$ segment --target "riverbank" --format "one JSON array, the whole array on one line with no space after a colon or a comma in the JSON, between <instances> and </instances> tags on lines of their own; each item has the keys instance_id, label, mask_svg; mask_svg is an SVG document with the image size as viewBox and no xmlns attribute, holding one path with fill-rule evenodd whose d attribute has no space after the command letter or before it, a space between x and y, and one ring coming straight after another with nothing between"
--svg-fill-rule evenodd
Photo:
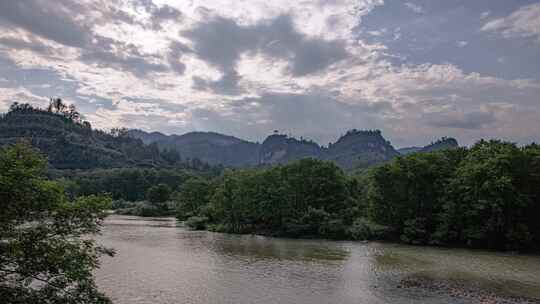
<instances>
[{"instance_id":1,"label":"riverbank","mask_svg":"<svg viewBox=\"0 0 540 304\"><path fill-rule=\"evenodd\" d=\"M370 229L369 235L375 236L384 234L389 237L383 238L371 238L367 239L359 238L328 238L318 235L291 235L269 230L262 230L247 232L237 232L225 229L220 225L208 224L205 218L196 216L184 221L179 221L181 226L194 231L205 231L219 233L223 233L235 235L252 235L266 237L290 239L303 240L315 240L338 241L347 241L364 243L369 242L374 242L394 244L399 244L421 248L426 247L430 247L444 249L459 249L485 251L498 253L519 254L527 254L540 255L540 249L532 249L519 251L517 250L502 250L478 247L470 247L459 244L413 244L402 241L398 236L388 236L393 233L388 231L382 226L371 223L369 228L363 227L363 230Z\"/></svg>"}]
</instances>

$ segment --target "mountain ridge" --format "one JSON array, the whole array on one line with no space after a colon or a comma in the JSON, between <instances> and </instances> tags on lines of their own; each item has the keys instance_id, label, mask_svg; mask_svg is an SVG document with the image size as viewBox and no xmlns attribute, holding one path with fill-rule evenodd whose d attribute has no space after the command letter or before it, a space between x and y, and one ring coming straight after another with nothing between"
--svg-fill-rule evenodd
<instances>
[{"instance_id":1,"label":"mountain ridge","mask_svg":"<svg viewBox=\"0 0 540 304\"><path fill-rule=\"evenodd\" d=\"M383 137L380 130L361 130L353 129L348 131L334 142L325 147L311 140L300 139L276 132L266 137L262 143L248 141L234 136L213 132L190 132L180 135L175 134L167 135L157 132L147 132L140 130L129 130L128 134L149 143L155 143L161 149L175 149L184 158L191 158L196 157L210 164L236 167L267 166L285 164L292 161L304 158L312 158L333 161L346 170L361 168L388 161L402 154L392 146L390 142ZM435 150L453 146L445 143L449 139L457 144L457 140L443 138L445 140L444 144L439 141L418 149Z\"/></svg>"},{"instance_id":2,"label":"mountain ridge","mask_svg":"<svg viewBox=\"0 0 540 304\"><path fill-rule=\"evenodd\" d=\"M354 170L386 162L402 154L383 136L380 130L350 130L326 147L311 140L280 134L276 131L261 143L248 141L234 136L211 132L191 132L179 135L175 134L167 135L160 132L148 132L140 130L114 129L109 132L92 129L91 124L83 120L74 107L68 107L59 101L59 109L38 109L26 104L14 104L7 113L0 115L0 145L10 144L22 139L28 140L45 154L54 168L61 169L86 169L97 168L181 166L216 165L237 168L280 165L304 158L311 158L332 161L345 170ZM456 139L443 137L439 140L419 150L428 151L457 147Z\"/></svg>"}]
</instances>

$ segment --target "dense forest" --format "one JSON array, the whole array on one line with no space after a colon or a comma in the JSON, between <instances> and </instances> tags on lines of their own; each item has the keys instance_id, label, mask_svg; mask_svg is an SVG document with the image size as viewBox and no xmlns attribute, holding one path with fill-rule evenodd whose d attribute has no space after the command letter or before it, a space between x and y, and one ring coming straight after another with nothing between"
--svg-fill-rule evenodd
<instances>
[{"instance_id":1,"label":"dense forest","mask_svg":"<svg viewBox=\"0 0 540 304\"><path fill-rule=\"evenodd\" d=\"M194 228L237 233L254 233L293 237L320 237L338 239L384 239L419 244L478 247L507 250L537 248L540 243L540 224L537 219L540 212L540 146L534 144L524 147L500 141L481 141L468 149L464 148L418 153L400 157L355 176L347 175L332 162L306 159L289 164L260 170L247 170L227 171L220 177L211 181L198 179L187 181L177 194L178 218Z\"/></svg>"}]
</instances>

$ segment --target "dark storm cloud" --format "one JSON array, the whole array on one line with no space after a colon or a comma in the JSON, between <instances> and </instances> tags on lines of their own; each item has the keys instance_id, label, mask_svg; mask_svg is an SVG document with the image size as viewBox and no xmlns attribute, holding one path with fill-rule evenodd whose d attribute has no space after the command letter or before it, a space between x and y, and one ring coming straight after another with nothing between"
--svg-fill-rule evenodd
<instances>
[{"instance_id":1,"label":"dark storm cloud","mask_svg":"<svg viewBox=\"0 0 540 304\"><path fill-rule=\"evenodd\" d=\"M427 117L427 124L432 126L439 127L447 128L468 129L472 130L476 129L480 129L491 124L496 122L496 118L493 112L481 111L476 111L460 114L455 114L447 113L433 114Z\"/></svg>"},{"instance_id":2,"label":"dark storm cloud","mask_svg":"<svg viewBox=\"0 0 540 304\"><path fill-rule=\"evenodd\" d=\"M223 78L214 85L222 90L226 85L231 85L230 89L234 89L236 75L234 71L237 63L243 53L260 53L272 57L287 60L289 64L287 71L294 76L306 76L323 70L332 64L344 59L348 56L344 42L339 40L328 40L309 37L297 31L294 26L290 15L282 15L270 20L263 21L257 24L248 26L240 25L234 20L221 17L213 17L209 21L196 24L191 30L181 33L193 42L195 52L200 58L217 67L224 73ZM203 84L202 88L207 88L212 86Z\"/></svg>"}]
</instances>

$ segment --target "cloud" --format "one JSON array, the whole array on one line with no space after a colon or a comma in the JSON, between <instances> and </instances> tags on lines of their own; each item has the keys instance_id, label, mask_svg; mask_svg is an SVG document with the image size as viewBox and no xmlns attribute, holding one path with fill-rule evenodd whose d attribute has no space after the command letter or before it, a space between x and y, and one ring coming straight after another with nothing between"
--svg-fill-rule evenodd
<instances>
[{"instance_id":1,"label":"cloud","mask_svg":"<svg viewBox=\"0 0 540 304\"><path fill-rule=\"evenodd\" d=\"M128 72L140 78L144 78L150 72L163 72L169 69L162 59L141 52L138 46L98 34L94 27L98 25L127 24L133 26L139 25L134 18L124 10L109 4L112 2L96 2L86 3L75 1L59 1L29 0L27 1L1 1L0 6L0 25L19 32L15 37L24 37L23 39L11 37L0 37L0 43L10 51L15 52L25 49L43 55L52 55L54 48L48 44L41 41L51 41L61 45L75 48L79 50L78 61L105 68L115 69ZM151 2L151 22L156 26L167 20L178 18L182 15L179 11L167 5L158 7ZM177 60L170 60L170 69L180 73L182 69L182 63ZM64 53L70 52L64 48ZM21 28L26 32L20 33Z\"/></svg>"},{"instance_id":2,"label":"cloud","mask_svg":"<svg viewBox=\"0 0 540 304\"><path fill-rule=\"evenodd\" d=\"M481 111L473 111L475 112L459 113L440 113L432 114L427 117L427 124L432 126L439 127L449 128L468 129L479 129L489 125L496 122L495 116L493 112Z\"/></svg>"},{"instance_id":3,"label":"cloud","mask_svg":"<svg viewBox=\"0 0 540 304\"><path fill-rule=\"evenodd\" d=\"M481 5L490 15L482 14L477 5L410 1L408 7L398 1L363 0L301 1L239 1L233 0L205 1L139 0L121 1L30 0L26 1L0 1L0 86L0 104L5 107L12 100L28 100L39 105L40 99L58 95L76 104L95 126L102 128L125 126L172 133L181 133L196 130L216 131L260 141L274 129L314 139L322 143L334 140L347 128L379 128L396 145L422 144L440 136L456 136L465 145L482 136L517 139L538 137L529 131L540 128L538 104L540 85L537 66L538 44L518 44L485 38L485 32L495 33L509 31L514 22L511 14L491 29L481 32L472 30L515 8L515 4L503 6ZM497 58L504 58L506 64L497 64ZM30 16L12 17L24 13Z\"/></svg>"},{"instance_id":4,"label":"cloud","mask_svg":"<svg viewBox=\"0 0 540 304\"><path fill-rule=\"evenodd\" d=\"M22 87L16 88L2 88L0 91L0 111L5 112L8 110L10 105L15 102L22 103L31 103L31 104L43 107L48 104L49 99L41 96L37 96L28 90Z\"/></svg>"},{"instance_id":5,"label":"cloud","mask_svg":"<svg viewBox=\"0 0 540 304\"><path fill-rule=\"evenodd\" d=\"M405 2L404 5L409 9L416 13L420 14L425 12L422 6L409 2Z\"/></svg>"},{"instance_id":6,"label":"cloud","mask_svg":"<svg viewBox=\"0 0 540 304\"><path fill-rule=\"evenodd\" d=\"M253 25L240 25L234 20L221 17L212 17L209 21L198 23L193 28L182 33L186 37L190 39L193 44L194 52L202 59L217 67L227 75L232 75L242 54L247 53L255 54L260 53L270 57L286 60L289 64L286 71L294 76L304 76L322 71L331 65L345 59L348 55L344 41L336 40L330 40L308 36L296 30L290 15L282 15L275 18L259 22Z\"/></svg>"},{"instance_id":7,"label":"cloud","mask_svg":"<svg viewBox=\"0 0 540 304\"><path fill-rule=\"evenodd\" d=\"M195 124L206 130L224 130L234 134L241 132L251 139L261 139L268 135L272 130L279 130L285 133L306 137L324 143L333 140L346 130L353 128L384 128L381 118L381 114L387 111L392 111L391 104L387 102L374 103L362 102L351 104L344 103L327 94L315 92L310 92L304 94L270 93L257 97L248 97L229 103L223 108L199 108L194 110L192 118L197 121Z\"/></svg>"},{"instance_id":8,"label":"cloud","mask_svg":"<svg viewBox=\"0 0 540 304\"><path fill-rule=\"evenodd\" d=\"M64 5L62 1L27 0L29 1L0 1L0 24L10 27L15 28L19 27L42 37L59 43L64 45L76 47L82 47L88 44L91 40L91 36L89 28L84 22L76 22L74 18L79 15L77 11L74 11L69 5Z\"/></svg>"},{"instance_id":9,"label":"cloud","mask_svg":"<svg viewBox=\"0 0 540 304\"><path fill-rule=\"evenodd\" d=\"M31 37L27 38L16 38L12 36L7 36L3 37L0 37L0 48L7 50L13 49L20 50L27 50L44 55L51 55L54 53L54 49L48 45L47 45L39 40Z\"/></svg>"},{"instance_id":10,"label":"cloud","mask_svg":"<svg viewBox=\"0 0 540 304\"><path fill-rule=\"evenodd\" d=\"M495 32L500 34L506 38L534 38L540 42L540 3L537 3L521 7L517 10L508 16L492 20L483 25L481 30L487 32Z\"/></svg>"},{"instance_id":11,"label":"cloud","mask_svg":"<svg viewBox=\"0 0 540 304\"><path fill-rule=\"evenodd\" d=\"M173 7L168 5L164 5L160 7L153 6L151 9L151 20L152 26L154 30L159 30L163 29L163 24L168 21L179 22L183 16L183 15L180 11Z\"/></svg>"},{"instance_id":12,"label":"cloud","mask_svg":"<svg viewBox=\"0 0 540 304\"><path fill-rule=\"evenodd\" d=\"M183 75L186 69L186 65L180 61L185 54L192 53L192 51L189 47L182 43L177 41L172 41L169 46L169 51L167 55L167 60L169 64L171 69L180 75Z\"/></svg>"},{"instance_id":13,"label":"cloud","mask_svg":"<svg viewBox=\"0 0 540 304\"><path fill-rule=\"evenodd\" d=\"M100 37L94 37L95 43L82 51L78 59L83 62L97 65L106 68L111 68L132 73L137 77L144 78L149 72L163 72L169 69L167 66L160 61L163 61L159 58L143 54L140 51L135 45L108 38Z\"/></svg>"},{"instance_id":14,"label":"cloud","mask_svg":"<svg viewBox=\"0 0 540 304\"><path fill-rule=\"evenodd\" d=\"M219 79L215 80L210 80L195 76L193 78L193 89L199 90L210 91L217 94L232 95L237 95L243 91L238 85L241 78L237 72L234 70L223 74Z\"/></svg>"}]
</instances>

